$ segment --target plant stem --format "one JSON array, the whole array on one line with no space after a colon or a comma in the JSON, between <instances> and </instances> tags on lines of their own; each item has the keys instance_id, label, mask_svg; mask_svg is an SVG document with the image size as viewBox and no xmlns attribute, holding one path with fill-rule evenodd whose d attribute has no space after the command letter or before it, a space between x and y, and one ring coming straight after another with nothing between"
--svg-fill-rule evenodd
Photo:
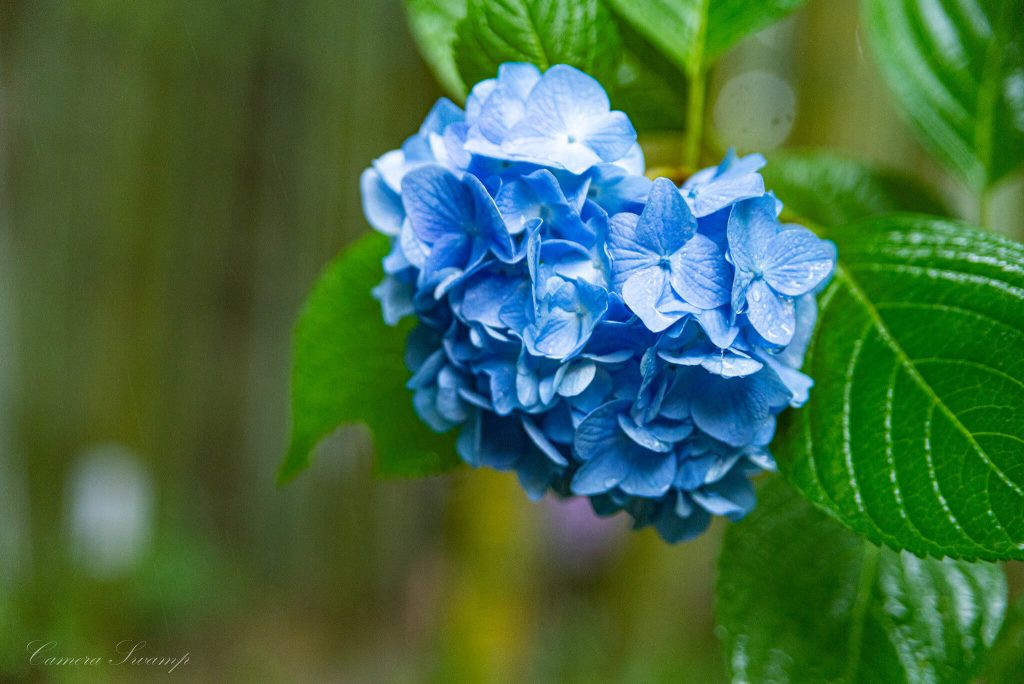
<instances>
[{"instance_id":1,"label":"plant stem","mask_svg":"<svg viewBox=\"0 0 1024 684\"><path fill-rule=\"evenodd\" d=\"M851 627L848 645L846 672L843 681L851 682L856 680L857 669L860 663L865 624L867 617L874 585L877 578L881 549L864 540L864 556L862 557L859 581L852 609Z\"/></svg>"},{"instance_id":2,"label":"plant stem","mask_svg":"<svg viewBox=\"0 0 1024 684\"><path fill-rule=\"evenodd\" d=\"M705 46L710 0L701 0L698 14L699 23L690 48L690 54L687 62L686 75L688 80L687 107L687 127L683 162L689 174L700 167L701 146L703 139L706 90L706 79Z\"/></svg>"},{"instance_id":3,"label":"plant stem","mask_svg":"<svg viewBox=\"0 0 1024 684\"><path fill-rule=\"evenodd\" d=\"M684 153L684 165L691 172L699 167L703 130L706 90L706 72L702 64L697 64L695 68L688 70L687 125Z\"/></svg>"},{"instance_id":4,"label":"plant stem","mask_svg":"<svg viewBox=\"0 0 1024 684\"><path fill-rule=\"evenodd\" d=\"M991 228L990 224L991 218L991 192L987 189L982 190L978 196L978 225L986 229Z\"/></svg>"}]
</instances>

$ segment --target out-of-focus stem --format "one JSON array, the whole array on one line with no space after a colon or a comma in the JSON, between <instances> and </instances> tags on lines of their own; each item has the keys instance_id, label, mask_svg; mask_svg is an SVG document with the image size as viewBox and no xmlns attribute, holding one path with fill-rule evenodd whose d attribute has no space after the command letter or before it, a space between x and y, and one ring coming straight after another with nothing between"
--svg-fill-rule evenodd
<instances>
[{"instance_id":1,"label":"out-of-focus stem","mask_svg":"<svg viewBox=\"0 0 1024 684\"><path fill-rule=\"evenodd\" d=\"M700 167L700 158L703 130L706 89L706 71L701 63L688 71L687 124L684 152L684 166L691 172Z\"/></svg>"}]
</instances>

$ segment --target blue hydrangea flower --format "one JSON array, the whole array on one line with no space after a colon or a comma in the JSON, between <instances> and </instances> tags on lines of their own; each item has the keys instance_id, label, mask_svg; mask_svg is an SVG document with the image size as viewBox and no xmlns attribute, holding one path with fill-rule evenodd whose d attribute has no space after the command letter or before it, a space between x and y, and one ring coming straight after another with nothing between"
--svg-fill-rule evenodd
<instances>
[{"instance_id":1,"label":"blue hydrangea flower","mask_svg":"<svg viewBox=\"0 0 1024 684\"><path fill-rule=\"evenodd\" d=\"M731 150L719 166L697 172L680 188L666 178L648 179L634 129L625 115L611 110L606 93L595 80L569 66L554 66L543 73L531 64L507 64L492 78L473 87L464 111L444 99L433 108L418 132L365 170L360 182L368 223L392 240L383 282L373 289L388 324L412 314L419 323L409 337L406 362L412 372L408 385L417 414L436 431L458 430L457 453L470 466L515 471L529 496L586 496L601 516L627 512L638 527L653 526L665 540L676 542L699 535L716 515L738 520L755 505L750 476L776 467L768 449L779 412L805 403L814 382L799 370L816 321L815 295L835 267L835 248L802 227L779 223L780 202L763 187L761 155L738 158Z\"/></svg>"}]
</instances>

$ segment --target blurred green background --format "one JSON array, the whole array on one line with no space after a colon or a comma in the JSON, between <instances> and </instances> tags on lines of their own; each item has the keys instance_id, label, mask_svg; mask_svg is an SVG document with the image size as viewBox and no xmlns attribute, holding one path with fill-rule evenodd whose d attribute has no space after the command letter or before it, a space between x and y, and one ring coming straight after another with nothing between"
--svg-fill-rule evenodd
<instances>
[{"instance_id":1,"label":"blurred green background","mask_svg":"<svg viewBox=\"0 0 1024 684\"><path fill-rule=\"evenodd\" d=\"M725 671L713 629L711 590L720 523L699 541L670 548L649 532L631 534L623 519L596 520L585 505L528 502L512 476L476 471L416 482L373 480L369 437L361 427L344 428L323 446L311 471L280 491L272 479L286 440L291 325L319 270L340 248L367 229L359 204L357 175L373 159L414 131L439 91L414 50L399 0L3 0L0 11L0 680L129 681L166 678L160 667L31 667L26 646L33 640L56 640L58 655L111 655L121 640L146 641L145 655L191 657L174 675L189 681L643 681L720 682ZM849 0L813 0L793 18L742 43L713 73L708 112L712 140L746 150L825 145L920 174L948 194L967 219L976 209L911 138L861 44L856 4ZM1021 226L1024 206L1020 181L1003 185L993 196L993 226ZM659 138L649 148L653 162L671 162L674 146Z\"/></svg>"}]
</instances>

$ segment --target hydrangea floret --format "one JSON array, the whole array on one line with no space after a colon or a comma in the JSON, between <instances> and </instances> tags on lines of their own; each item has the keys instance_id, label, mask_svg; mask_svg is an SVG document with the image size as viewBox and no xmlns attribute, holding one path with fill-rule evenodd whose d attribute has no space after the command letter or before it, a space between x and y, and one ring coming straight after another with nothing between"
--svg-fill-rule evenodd
<instances>
[{"instance_id":1,"label":"hydrangea floret","mask_svg":"<svg viewBox=\"0 0 1024 684\"><path fill-rule=\"evenodd\" d=\"M737 158L731 151L718 166L694 173L681 188L667 178L647 179L635 130L624 113L612 110L606 92L596 80L568 65L553 66L543 73L529 64L504 64L496 77L474 86L463 110L444 98L435 105L416 135L375 161L360 178L365 212L371 226L392 239L383 282L374 289L389 324L411 315L419 320L408 340L409 385L417 413L436 431L458 430L457 452L468 465L515 471L530 497L586 495L599 515L628 511L638 527L653 525L668 542L700 535L715 514L738 520L754 506L750 476L776 467L768 448L780 411L806 402L813 381L799 370L817 316L814 295L834 272L835 247L803 227L779 222L782 205L763 185L760 154Z\"/></svg>"}]
</instances>

